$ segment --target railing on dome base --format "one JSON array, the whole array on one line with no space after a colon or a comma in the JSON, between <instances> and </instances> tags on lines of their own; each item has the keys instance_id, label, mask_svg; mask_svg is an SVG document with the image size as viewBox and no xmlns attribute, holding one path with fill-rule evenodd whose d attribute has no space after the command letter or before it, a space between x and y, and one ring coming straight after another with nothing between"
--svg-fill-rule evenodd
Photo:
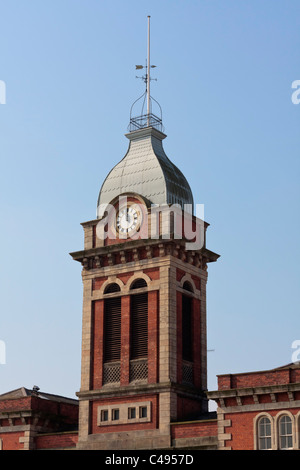
<instances>
[{"instance_id":1,"label":"railing on dome base","mask_svg":"<svg viewBox=\"0 0 300 470\"><path fill-rule=\"evenodd\" d=\"M146 114L144 115L139 116L131 118L130 117L130 122L128 128L130 132L140 129L150 127L152 127L162 132L163 132L163 128L162 119L153 114Z\"/></svg>"}]
</instances>

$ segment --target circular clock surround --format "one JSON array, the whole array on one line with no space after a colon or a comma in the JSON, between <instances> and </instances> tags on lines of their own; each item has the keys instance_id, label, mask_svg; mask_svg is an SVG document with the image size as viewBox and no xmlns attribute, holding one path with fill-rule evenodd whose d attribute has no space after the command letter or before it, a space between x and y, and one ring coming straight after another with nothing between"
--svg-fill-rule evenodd
<instances>
[{"instance_id":1,"label":"circular clock surround","mask_svg":"<svg viewBox=\"0 0 300 470\"><path fill-rule=\"evenodd\" d=\"M120 208L116 216L116 229L119 234L126 235L130 235L130 234L138 231L141 225L142 219L142 213L140 208L138 204L130 204Z\"/></svg>"}]
</instances>

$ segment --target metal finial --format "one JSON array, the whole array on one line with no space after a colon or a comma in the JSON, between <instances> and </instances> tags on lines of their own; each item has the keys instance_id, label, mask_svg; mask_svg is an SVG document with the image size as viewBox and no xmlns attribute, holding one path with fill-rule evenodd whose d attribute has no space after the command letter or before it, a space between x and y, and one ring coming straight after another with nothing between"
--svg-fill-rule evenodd
<instances>
[{"instance_id":1,"label":"metal finial","mask_svg":"<svg viewBox=\"0 0 300 470\"><path fill-rule=\"evenodd\" d=\"M141 128L148 127L154 127L162 131L163 130L162 121L162 113L161 108L158 102L151 96L150 89L150 84L151 80L158 80L151 77L150 69L156 67L156 65L151 65L150 58L150 15L148 15L148 37L147 56L146 65L136 65L136 70L146 69L146 74L141 77L136 76L136 78L139 78L143 80L146 86L146 89L143 95L136 100L133 104L131 108L129 129L130 131ZM142 111L141 115L136 117L132 117L132 111L135 104L142 99L143 99ZM160 112L161 117L152 114L152 99L158 105ZM146 114L144 114L144 106L146 102L147 104Z\"/></svg>"},{"instance_id":2,"label":"metal finial","mask_svg":"<svg viewBox=\"0 0 300 470\"><path fill-rule=\"evenodd\" d=\"M147 63L148 67L147 72L147 124L149 127L150 123L150 70L151 66L150 57L150 16L148 16L148 58Z\"/></svg>"}]
</instances>

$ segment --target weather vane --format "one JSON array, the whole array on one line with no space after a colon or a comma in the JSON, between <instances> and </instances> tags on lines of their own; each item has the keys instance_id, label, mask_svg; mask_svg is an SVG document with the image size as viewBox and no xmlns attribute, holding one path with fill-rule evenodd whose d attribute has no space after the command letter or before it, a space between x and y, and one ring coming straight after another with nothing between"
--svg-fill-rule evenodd
<instances>
[{"instance_id":1,"label":"weather vane","mask_svg":"<svg viewBox=\"0 0 300 470\"><path fill-rule=\"evenodd\" d=\"M153 80L158 80L156 79L152 79L150 75L150 69L156 67L156 65L151 65L150 60L150 16L148 16L148 58L145 66L141 65L136 65L136 70L144 69L145 68L146 69L146 73L144 76L140 77L135 77L137 78L141 78L146 84L147 104L147 108L148 124L149 126L149 121L151 112L150 107L150 81Z\"/></svg>"}]
</instances>

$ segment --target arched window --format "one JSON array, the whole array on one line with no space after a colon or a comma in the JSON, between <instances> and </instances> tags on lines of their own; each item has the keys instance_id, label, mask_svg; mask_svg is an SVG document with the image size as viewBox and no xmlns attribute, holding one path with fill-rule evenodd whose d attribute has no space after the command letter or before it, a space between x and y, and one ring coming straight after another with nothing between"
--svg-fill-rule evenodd
<instances>
[{"instance_id":1,"label":"arched window","mask_svg":"<svg viewBox=\"0 0 300 470\"><path fill-rule=\"evenodd\" d=\"M263 417L259 419L258 424L258 446L259 450L265 450L270 449L272 448L271 437L271 424L270 419L266 417Z\"/></svg>"},{"instance_id":2,"label":"arched window","mask_svg":"<svg viewBox=\"0 0 300 470\"><path fill-rule=\"evenodd\" d=\"M190 292L193 292L193 288L190 282L186 281L185 281L183 285L183 289Z\"/></svg>"},{"instance_id":3,"label":"arched window","mask_svg":"<svg viewBox=\"0 0 300 470\"><path fill-rule=\"evenodd\" d=\"M104 293L105 294L119 292L120 290L120 286L116 283L112 283L110 284L105 288Z\"/></svg>"},{"instance_id":4,"label":"arched window","mask_svg":"<svg viewBox=\"0 0 300 470\"><path fill-rule=\"evenodd\" d=\"M132 289L136 289L140 288L147 287L147 284L145 280L141 278L137 279L132 283L132 284L130 288Z\"/></svg>"},{"instance_id":5,"label":"arched window","mask_svg":"<svg viewBox=\"0 0 300 470\"><path fill-rule=\"evenodd\" d=\"M292 421L290 417L291 416L285 415L279 419L278 427L279 439L279 448L282 449L289 449L293 448L293 442L292 425Z\"/></svg>"}]
</instances>

